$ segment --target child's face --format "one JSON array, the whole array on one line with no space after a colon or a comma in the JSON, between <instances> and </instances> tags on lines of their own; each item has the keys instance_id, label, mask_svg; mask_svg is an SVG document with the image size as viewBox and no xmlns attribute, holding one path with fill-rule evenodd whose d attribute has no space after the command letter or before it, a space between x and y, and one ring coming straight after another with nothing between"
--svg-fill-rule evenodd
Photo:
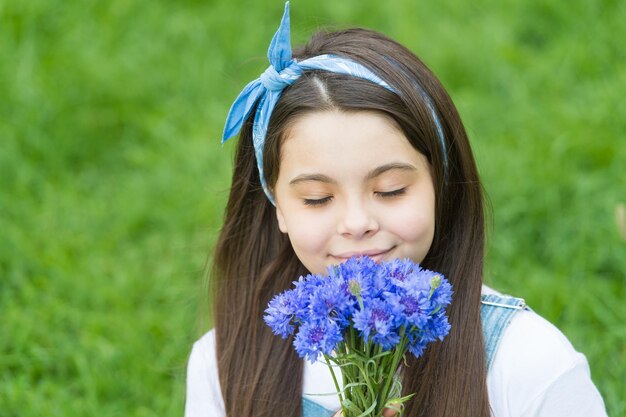
<instances>
[{"instance_id":1,"label":"child's face","mask_svg":"<svg viewBox=\"0 0 626 417\"><path fill-rule=\"evenodd\" d=\"M324 273L329 265L341 263L353 255L369 255L376 260L408 257L416 262L422 262L433 240L435 217L435 194L429 164L425 156L414 149L401 131L391 119L379 113L362 111L353 113L328 111L308 114L300 118L294 123L282 145L279 175L274 190L277 206L277 216L280 230L288 235L296 255L311 273Z\"/></svg>"}]
</instances>

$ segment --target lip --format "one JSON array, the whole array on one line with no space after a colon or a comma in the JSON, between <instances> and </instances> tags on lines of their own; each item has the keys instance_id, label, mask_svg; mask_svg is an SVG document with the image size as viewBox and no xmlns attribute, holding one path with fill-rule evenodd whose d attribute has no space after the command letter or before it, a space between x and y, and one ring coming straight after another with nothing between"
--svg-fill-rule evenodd
<instances>
[{"instance_id":1,"label":"lip","mask_svg":"<svg viewBox=\"0 0 626 417\"><path fill-rule=\"evenodd\" d=\"M374 249L362 251L345 252L340 254L332 255L331 256L337 259L346 260L354 256L368 256L377 261L379 261L396 247L394 246L388 249Z\"/></svg>"}]
</instances>

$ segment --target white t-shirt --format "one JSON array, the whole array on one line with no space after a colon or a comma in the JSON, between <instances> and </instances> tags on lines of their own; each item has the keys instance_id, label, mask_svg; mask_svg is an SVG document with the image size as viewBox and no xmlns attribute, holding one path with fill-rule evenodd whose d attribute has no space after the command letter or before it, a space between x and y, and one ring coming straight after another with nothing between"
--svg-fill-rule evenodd
<instances>
[{"instance_id":1,"label":"white t-shirt","mask_svg":"<svg viewBox=\"0 0 626 417\"><path fill-rule=\"evenodd\" d=\"M576 351L564 335L553 325L532 311L521 310L514 315L501 340L487 376L487 386L493 417L606 417L606 412L603 400L590 377L590 372L585 356ZM216 359L214 330L210 330L193 345L187 368L186 417L226 417L219 383ZM337 395L310 396L306 394L335 393L335 387L326 363L322 361L312 364L305 360L303 387L304 396L330 410L338 410L340 406ZM483 293L496 293L491 289L484 287Z\"/></svg>"}]
</instances>

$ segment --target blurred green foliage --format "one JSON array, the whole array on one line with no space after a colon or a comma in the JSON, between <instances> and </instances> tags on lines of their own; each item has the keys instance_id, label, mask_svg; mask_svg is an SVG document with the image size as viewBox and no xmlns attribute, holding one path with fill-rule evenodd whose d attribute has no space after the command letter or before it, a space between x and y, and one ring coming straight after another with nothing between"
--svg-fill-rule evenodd
<instances>
[{"instance_id":1,"label":"blurred green foliage","mask_svg":"<svg viewBox=\"0 0 626 417\"><path fill-rule=\"evenodd\" d=\"M101 1L4 0L0 2L0 338L0 414L8 416L147 416L182 415L185 367L192 342L209 327L203 269L219 228L229 185L233 144L218 144L224 118L237 92L266 67L265 52L282 12L282 1L123 0ZM593 378L605 398L610 415L626 415L626 244L618 233L614 213L617 205L626 201L626 106L623 96L626 91L626 2L614 0L500 0L418 2L359 0L302 2L292 1L293 41L300 44L318 27L366 26L388 34L416 52L441 79L457 105L467 127L493 211L486 281L500 290L525 297L534 309L561 328L590 362Z\"/></svg>"}]
</instances>

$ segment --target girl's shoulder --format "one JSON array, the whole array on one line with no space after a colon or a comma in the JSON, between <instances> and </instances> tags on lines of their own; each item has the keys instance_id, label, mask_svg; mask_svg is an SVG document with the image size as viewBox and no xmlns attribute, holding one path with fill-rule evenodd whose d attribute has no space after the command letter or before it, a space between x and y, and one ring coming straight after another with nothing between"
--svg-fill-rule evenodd
<instances>
[{"instance_id":1,"label":"girl's shoulder","mask_svg":"<svg viewBox=\"0 0 626 417\"><path fill-rule=\"evenodd\" d=\"M546 415L564 416L563 400L567 399L570 415L606 416L602 399L591 379L589 367L585 356L576 350L568 339L558 328L535 312L529 309L519 309L513 314L509 324L503 332L488 373L487 382L491 403L496 416L531 415L542 416ZM503 295L487 287L483 287L483 294Z\"/></svg>"},{"instance_id":2,"label":"girl's shoulder","mask_svg":"<svg viewBox=\"0 0 626 417\"><path fill-rule=\"evenodd\" d=\"M194 343L188 360L187 371L185 417L197 417L209 415L217 417L225 416L224 405L219 382L216 353L215 350L215 330L211 329Z\"/></svg>"},{"instance_id":3,"label":"girl's shoulder","mask_svg":"<svg viewBox=\"0 0 626 417\"><path fill-rule=\"evenodd\" d=\"M198 339L194 343L192 349L192 353L197 350L198 352L202 352L206 354L213 353L214 355L215 349L215 328L211 328Z\"/></svg>"},{"instance_id":4,"label":"girl's shoulder","mask_svg":"<svg viewBox=\"0 0 626 417\"><path fill-rule=\"evenodd\" d=\"M518 308L512 316L510 322L503 332L494 360L494 364L502 365L502 359L513 356L520 359L527 358L542 365L540 368L544 368L543 361L550 362L556 368L568 367L584 358L573 346L566 336L554 325L531 309L527 308ZM494 295L507 298L511 297L483 285L483 295Z\"/></svg>"}]
</instances>

